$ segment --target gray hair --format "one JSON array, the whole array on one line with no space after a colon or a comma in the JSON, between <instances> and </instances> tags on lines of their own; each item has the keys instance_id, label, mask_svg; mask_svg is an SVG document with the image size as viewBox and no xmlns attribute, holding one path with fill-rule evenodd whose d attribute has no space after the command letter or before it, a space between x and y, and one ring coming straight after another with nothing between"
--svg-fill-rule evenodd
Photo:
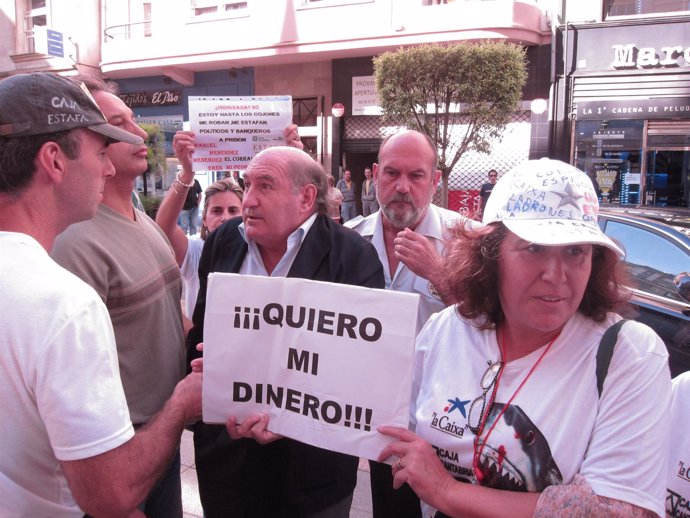
<instances>
[{"instance_id":1,"label":"gray hair","mask_svg":"<svg viewBox=\"0 0 690 518\"><path fill-rule=\"evenodd\" d=\"M282 155L281 159L288 169L293 193L297 193L302 187L312 184L316 187L316 211L320 214L327 214L327 194L328 190L327 177L326 173L322 166L304 151L292 147L282 146L278 146L263 150L255 156L254 160L259 160L265 156L280 152Z\"/></svg>"}]
</instances>

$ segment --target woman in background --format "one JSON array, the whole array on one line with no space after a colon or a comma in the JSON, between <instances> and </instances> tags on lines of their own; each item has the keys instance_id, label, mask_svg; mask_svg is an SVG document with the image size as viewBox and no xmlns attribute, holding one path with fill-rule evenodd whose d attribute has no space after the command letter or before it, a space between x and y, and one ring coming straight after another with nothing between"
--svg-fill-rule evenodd
<instances>
[{"instance_id":1,"label":"woman in background","mask_svg":"<svg viewBox=\"0 0 690 518\"><path fill-rule=\"evenodd\" d=\"M156 222L168 237L174 252L176 260L180 268L183 285L183 311L186 317L191 320L199 287L199 282L197 270L204 242L209 233L213 231L228 220L241 215L241 207L243 191L232 178L224 178L212 184L205 190L202 214L202 223L200 235L187 236L177 222L177 216L186 194L186 184L190 183L181 172L173 183L159 209L156 218Z\"/></svg>"}]
</instances>

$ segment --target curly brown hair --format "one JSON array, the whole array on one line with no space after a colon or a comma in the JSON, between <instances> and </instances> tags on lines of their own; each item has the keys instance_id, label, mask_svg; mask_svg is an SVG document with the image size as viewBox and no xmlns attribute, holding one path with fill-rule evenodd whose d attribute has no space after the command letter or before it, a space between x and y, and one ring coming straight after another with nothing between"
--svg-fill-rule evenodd
<instances>
[{"instance_id":1,"label":"curly brown hair","mask_svg":"<svg viewBox=\"0 0 690 518\"><path fill-rule=\"evenodd\" d=\"M504 316L499 297L499 284L498 263L501 245L509 231L502 223L494 223L478 229L473 229L461 224L450 230L442 269L445 291L457 300L456 311L464 318L476 320L480 329L489 329L497 327L503 320ZM612 250L600 245L593 245L591 274L581 302L578 309L584 315L598 322L603 320L610 311L628 313L627 303L630 293L624 286L629 284L629 277L625 271L624 264Z\"/></svg>"}]
</instances>

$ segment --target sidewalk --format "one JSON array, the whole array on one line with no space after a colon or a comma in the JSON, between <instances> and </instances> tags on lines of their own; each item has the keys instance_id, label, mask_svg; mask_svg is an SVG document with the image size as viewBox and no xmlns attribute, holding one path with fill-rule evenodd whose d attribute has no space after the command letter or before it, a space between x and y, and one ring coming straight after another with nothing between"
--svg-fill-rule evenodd
<instances>
[{"instance_id":1,"label":"sidewalk","mask_svg":"<svg viewBox=\"0 0 690 518\"><path fill-rule=\"evenodd\" d=\"M202 518L202 510L199 499L197 480L194 462L194 454L192 433L185 430L182 437L181 446L181 475L184 518ZM371 493L369 479L369 467L366 460L360 460L358 474L358 480L354 495L350 518L372 518Z\"/></svg>"}]
</instances>

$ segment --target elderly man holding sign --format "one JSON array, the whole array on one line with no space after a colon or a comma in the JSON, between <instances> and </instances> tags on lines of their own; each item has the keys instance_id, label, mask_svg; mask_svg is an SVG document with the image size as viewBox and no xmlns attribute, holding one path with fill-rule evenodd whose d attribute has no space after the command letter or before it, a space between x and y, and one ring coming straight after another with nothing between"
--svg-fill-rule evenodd
<instances>
[{"instance_id":1,"label":"elderly man holding sign","mask_svg":"<svg viewBox=\"0 0 690 518\"><path fill-rule=\"evenodd\" d=\"M199 266L200 288L194 315L194 326L189 336L190 351L203 340L204 322L207 311L208 279L211 271L268 277L292 277L374 288L384 288L383 272L374 247L354 232L334 223L327 215L326 201L327 183L323 168L302 151L287 147L272 147L255 156L245 174L245 193L242 204L242 216L226 223L208 237ZM356 480L358 458L312 446L286 438L262 445L252 439L231 439L224 425L198 424L195 429L196 462L201 500L206 518L233 516L291 516L348 517ZM229 329L234 318L244 322L245 293L233 303L242 305L241 309L227 308ZM261 369L260 365L245 365L246 370ZM242 424L245 428L255 422L247 418ZM245 315L252 322L254 313ZM209 311L213 304L209 298Z\"/></svg>"}]
</instances>

